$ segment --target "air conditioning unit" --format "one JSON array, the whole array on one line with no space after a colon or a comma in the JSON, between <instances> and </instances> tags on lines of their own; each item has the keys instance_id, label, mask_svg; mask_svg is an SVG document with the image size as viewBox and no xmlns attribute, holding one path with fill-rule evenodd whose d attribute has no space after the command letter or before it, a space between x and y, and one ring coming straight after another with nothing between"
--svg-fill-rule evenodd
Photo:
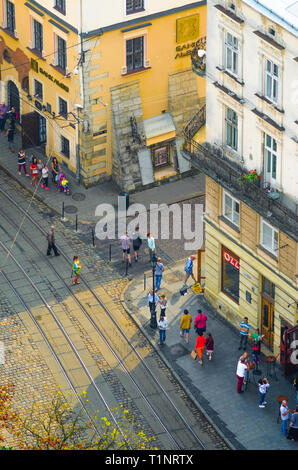
<instances>
[{"instance_id":1,"label":"air conditioning unit","mask_svg":"<svg viewBox=\"0 0 298 470\"><path fill-rule=\"evenodd\" d=\"M125 66L121 68L121 73L122 75L126 75L127 73L127 67Z\"/></svg>"},{"instance_id":2,"label":"air conditioning unit","mask_svg":"<svg viewBox=\"0 0 298 470\"><path fill-rule=\"evenodd\" d=\"M144 68L145 67L146 68L150 68L150 60L149 59L145 60Z\"/></svg>"}]
</instances>

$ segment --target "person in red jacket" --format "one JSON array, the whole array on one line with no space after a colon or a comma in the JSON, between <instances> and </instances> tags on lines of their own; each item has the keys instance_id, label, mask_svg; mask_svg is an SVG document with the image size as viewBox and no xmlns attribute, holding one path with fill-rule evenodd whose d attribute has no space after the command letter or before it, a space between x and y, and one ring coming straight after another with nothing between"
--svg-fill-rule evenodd
<instances>
[{"instance_id":1,"label":"person in red jacket","mask_svg":"<svg viewBox=\"0 0 298 470\"><path fill-rule=\"evenodd\" d=\"M204 333L202 333L198 335L196 343L196 348L198 356L200 360L200 364L203 365L202 359L203 355L203 351L205 347L206 342L206 338L204 337Z\"/></svg>"},{"instance_id":2,"label":"person in red jacket","mask_svg":"<svg viewBox=\"0 0 298 470\"><path fill-rule=\"evenodd\" d=\"M31 176L32 176L31 184L34 184L36 188L37 184L37 180L39 172L37 165L37 161L36 157L33 157L33 159L30 165Z\"/></svg>"},{"instance_id":3,"label":"person in red jacket","mask_svg":"<svg viewBox=\"0 0 298 470\"><path fill-rule=\"evenodd\" d=\"M212 336L210 332L206 334L208 335L207 336L206 343L207 356L209 356L209 360L211 360L213 351L214 351L214 341Z\"/></svg>"},{"instance_id":4,"label":"person in red jacket","mask_svg":"<svg viewBox=\"0 0 298 470\"><path fill-rule=\"evenodd\" d=\"M206 331L206 325L207 317L204 313L203 315L202 312L199 308L198 313L199 314L195 317L194 324L194 328L197 333L197 334L201 334Z\"/></svg>"}]
</instances>

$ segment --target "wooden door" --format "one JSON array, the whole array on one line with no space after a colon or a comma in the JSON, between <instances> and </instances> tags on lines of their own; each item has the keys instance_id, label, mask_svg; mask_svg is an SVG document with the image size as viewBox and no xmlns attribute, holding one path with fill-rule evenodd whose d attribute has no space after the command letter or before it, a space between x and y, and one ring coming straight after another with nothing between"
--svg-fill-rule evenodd
<instances>
[{"instance_id":1,"label":"wooden door","mask_svg":"<svg viewBox=\"0 0 298 470\"><path fill-rule=\"evenodd\" d=\"M205 249L201 249L197 250L197 280L200 284L202 288L202 292L204 292L204 288L203 289L202 284L204 287L206 277L205 276Z\"/></svg>"},{"instance_id":2,"label":"wooden door","mask_svg":"<svg viewBox=\"0 0 298 470\"><path fill-rule=\"evenodd\" d=\"M28 114L22 115L22 145L23 149L39 145L39 115L36 111Z\"/></svg>"},{"instance_id":3,"label":"wooden door","mask_svg":"<svg viewBox=\"0 0 298 470\"><path fill-rule=\"evenodd\" d=\"M263 297L262 298L262 304L261 327L261 334L265 335L263 339L264 344L271 350L273 349L274 335L274 304L270 301Z\"/></svg>"}]
</instances>

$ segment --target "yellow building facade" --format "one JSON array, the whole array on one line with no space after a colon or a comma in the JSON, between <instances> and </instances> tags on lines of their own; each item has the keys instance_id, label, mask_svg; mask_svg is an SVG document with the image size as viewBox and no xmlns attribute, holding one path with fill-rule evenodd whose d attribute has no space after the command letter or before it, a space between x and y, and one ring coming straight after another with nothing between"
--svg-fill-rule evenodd
<instances>
[{"instance_id":1,"label":"yellow building facade","mask_svg":"<svg viewBox=\"0 0 298 470\"><path fill-rule=\"evenodd\" d=\"M58 157L60 162L64 162L71 171L76 172L76 126L78 121L76 117L77 112L76 103L80 104L79 79L68 71L73 70L78 61L78 33L76 29L34 2L27 2L23 0L4 0L0 3L1 9L2 26L0 33L1 81L1 102L5 102L9 107L14 106L19 114L19 121L22 134L22 144L24 148L39 146L43 148L48 156L52 155Z\"/></svg>"}]
</instances>

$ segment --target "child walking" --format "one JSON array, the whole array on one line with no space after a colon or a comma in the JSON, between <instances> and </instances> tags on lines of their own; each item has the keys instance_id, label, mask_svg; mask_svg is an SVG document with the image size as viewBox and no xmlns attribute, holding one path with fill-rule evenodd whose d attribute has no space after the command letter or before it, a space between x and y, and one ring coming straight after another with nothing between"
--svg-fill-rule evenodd
<instances>
[{"instance_id":1,"label":"child walking","mask_svg":"<svg viewBox=\"0 0 298 470\"><path fill-rule=\"evenodd\" d=\"M73 261L73 263L72 270L75 275L75 277L73 281L72 280L73 284L80 284L80 282L78 280L80 276L81 266L78 256L74 256Z\"/></svg>"},{"instance_id":2,"label":"child walking","mask_svg":"<svg viewBox=\"0 0 298 470\"><path fill-rule=\"evenodd\" d=\"M259 404L259 408L264 408L267 403L268 402L264 401L267 391L270 385L266 377L262 378L264 379L259 379L258 384L259 382L259 397L260 395Z\"/></svg>"},{"instance_id":3,"label":"child walking","mask_svg":"<svg viewBox=\"0 0 298 470\"><path fill-rule=\"evenodd\" d=\"M214 351L214 340L210 332L208 332L207 335L206 344L207 356L209 356L209 360L211 360L213 351Z\"/></svg>"},{"instance_id":4,"label":"child walking","mask_svg":"<svg viewBox=\"0 0 298 470\"><path fill-rule=\"evenodd\" d=\"M42 183L41 185L43 189L49 190L48 184L48 180L49 172L47 165L45 165L42 169Z\"/></svg>"}]
</instances>

